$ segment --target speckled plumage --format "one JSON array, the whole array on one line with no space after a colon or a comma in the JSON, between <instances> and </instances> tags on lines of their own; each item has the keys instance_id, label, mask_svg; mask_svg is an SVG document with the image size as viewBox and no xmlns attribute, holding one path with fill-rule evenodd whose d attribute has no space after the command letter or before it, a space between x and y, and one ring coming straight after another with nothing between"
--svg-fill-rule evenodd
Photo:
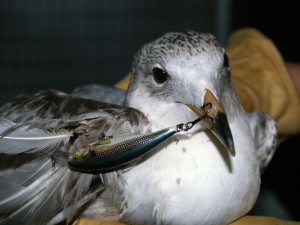
<instances>
[{"instance_id":1,"label":"speckled plumage","mask_svg":"<svg viewBox=\"0 0 300 225\"><path fill-rule=\"evenodd\" d=\"M130 224L189 224L227 224L248 213L253 206L259 193L260 183L260 162L264 159L267 164L274 153L275 145L261 146L262 139L256 140L260 128L276 141L276 129L274 121L268 117L268 126L261 127L255 118L246 114L240 104L230 80L230 70L225 51L218 43L215 37L210 34L189 31L185 32L169 33L143 46L135 56L132 68L132 77L125 101L126 107L134 108L146 115L147 119L133 119L131 115L139 117L139 113L127 113L126 120L140 122L119 128L125 132L136 125L135 133L142 124L145 128L138 131L145 132L148 128L153 131L180 123L194 120L196 116L185 104L202 106L208 89L222 105L226 114L233 137L235 149L235 156L231 155L219 141L203 124L198 124L188 132L177 134L171 139L156 148L153 152L129 167L119 171L102 174L101 178L106 186L106 190L91 200L85 209L81 212L83 216L91 216L97 218L118 218ZM106 113L112 115L116 122L122 120L123 106L105 105ZM163 71L165 77L158 79L154 78L154 68ZM262 113L254 114L263 121L267 118ZM85 107L77 116L90 111L89 107ZM86 105L89 100L79 99L80 105ZM57 204L57 213L64 208ZM271 154L260 154L271 149ZM79 127L85 123L77 121ZM63 113L58 117L64 117L64 111L59 111ZM73 183L81 181L74 178ZM260 146L260 153L256 150ZM147 120L150 121L146 128ZM86 193L81 193L83 198ZM70 182L63 185L71 185ZM76 108L71 109L76 112ZM80 176L90 176L81 174Z\"/></svg>"}]
</instances>

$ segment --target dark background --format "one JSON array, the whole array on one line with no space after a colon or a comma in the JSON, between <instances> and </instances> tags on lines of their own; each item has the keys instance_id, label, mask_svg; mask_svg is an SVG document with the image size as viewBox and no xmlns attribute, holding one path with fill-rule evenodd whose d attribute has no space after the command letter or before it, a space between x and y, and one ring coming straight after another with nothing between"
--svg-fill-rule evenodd
<instances>
[{"instance_id":1,"label":"dark background","mask_svg":"<svg viewBox=\"0 0 300 225\"><path fill-rule=\"evenodd\" d=\"M229 5L226 1L216 1L206 0L202 1L194 0L181 1L177 0L167 1L155 0L149 1L141 0L12 0L1 0L0 5L0 72L1 76L0 89L0 103L8 101L18 93L49 88L53 88L68 91L79 85L93 83L113 84L129 72L134 53L145 43L160 36L165 32L171 31L198 30L212 32L224 41L227 35L223 30L227 30Z\"/></svg>"},{"instance_id":2,"label":"dark background","mask_svg":"<svg viewBox=\"0 0 300 225\"><path fill-rule=\"evenodd\" d=\"M7 102L20 93L49 88L53 88L69 92L76 86L91 83L100 83L112 85L129 72L133 55L143 44L159 36L165 32L172 31L196 30L215 34L221 43L226 46L228 36L233 31L243 27L256 27L273 40L286 61L300 61L299 29L299 11L294 1L222 0L187 0L183 1L175 0L170 1L154 0L150 1L142 0L31 0L0 0L0 104ZM299 166L299 137L295 137L280 146L273 160L263 176L263 193L273 200L260 202L252 214L276 216L285 219L300 220L300 199L299 188L295 182L300 177ZM283 208L277 207L282 204ZM263 209L258 208L263 205Z\"/></svg>"},{"instance_id":3,"label":"dark background","mask_svg":"<svg viewBox=\"0 0 300 225\"><path fill-rule=\"evenodd\" d=\"M232 30L247 26L253 26L260 30L266 35L271 38L278 48L286 61L293 61L300 62L300 47L299 43L300 37L300 9L296 3L298 3L291 0L280 1L276 0L241 0L243 1L236 0L232 0Z\"/></svg>"}]
</instances>

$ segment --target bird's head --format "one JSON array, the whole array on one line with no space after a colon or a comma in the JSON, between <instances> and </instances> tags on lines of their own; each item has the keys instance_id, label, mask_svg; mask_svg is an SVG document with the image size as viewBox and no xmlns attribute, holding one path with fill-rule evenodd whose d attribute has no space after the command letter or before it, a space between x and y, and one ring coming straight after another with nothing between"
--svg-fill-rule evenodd
<instances>
[{"instance_id":1,"label":"bird's head","mask_svg":"<svg viewBox=\"0 0 300 225\"><path fill-rule=\"evenodd\" d=\"M222 100L227 96L231 89L229 66L228 58L224 50L213 35L206 33L201 33L190 31L183 33L168 33L157 39L143 46L140 51L136 54L132 68L132 77L127 96L126 103L130 106L138 109L145 113L148 117L150 122L165 126L187 121L203 115L203 113L208 113L208 117L201 123L201 128L210 129L229 151L234 155L234 147L233 140L228 121L226 109L222 106ZM203 105L211 102L211 107L207 110L203 110Z\"/></svg>"}]
</instances>

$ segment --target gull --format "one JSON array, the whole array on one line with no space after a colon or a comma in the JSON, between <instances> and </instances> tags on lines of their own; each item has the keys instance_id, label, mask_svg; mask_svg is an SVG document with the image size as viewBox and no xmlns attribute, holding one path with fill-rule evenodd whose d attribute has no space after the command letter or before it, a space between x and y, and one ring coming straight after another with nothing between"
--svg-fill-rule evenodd
<instances>
[{"instance_id":1,"label":"gull","mask_svg":"<svg viewBox=\"0 0 300 225\"><path fill-rule=\"evenodd\" d=\"M0 108L1 164L0 179L1 187L5 187L0 196L0 224L41 224L55 224L64 220L68 223L78 216L83 216L101 219L116 219L131 224L227 224L247 214L254 206L260 190L261 174L274 155L277 143L277 131L275 121L267 113L261 112L246 113L240 103L231 80L229 60L224 49L212 34L192 31L185 32L169 32L146 44L136 53L132 66L132 75L128 91L124 93L105 86L87 86L77 89L71 95L55 90L44 90L31 94L23 94ZM109 171L73 171L57 152L73 153L81 147L102 137L114 137L149 133L182 123L187 123L203 115L203 107L210 103L210 107L206 112L208 116L185 132L176 133L146 154L127 164ZM39 142L5 139L13 134L21 134L27 137L39 134L50 137ZM114 91L118 92L114 99Z\"/></svg>"}]
</instances>

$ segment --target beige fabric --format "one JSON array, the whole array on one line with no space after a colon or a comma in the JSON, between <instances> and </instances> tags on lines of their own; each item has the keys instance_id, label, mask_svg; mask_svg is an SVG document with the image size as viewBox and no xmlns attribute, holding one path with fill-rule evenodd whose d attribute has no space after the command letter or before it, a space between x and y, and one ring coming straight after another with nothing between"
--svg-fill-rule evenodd
<instances>
[{"instance_id":1,"label":"beige fabric","mask_svg":"<svg viewBox=\"0 0 300 225\"><path fill-rule=\"evenodd\" d=\"M285 66L283 59L271 40L266 37L257 30L250 28L246 28L236 32L230 37L227 49L227 53L229 57L232 70L232 79L242 103L246 111L251 111L260 110L268 113L276 120L280 137L285 137L300 133L300 104L296 89Z\"/></svg>"},{"instance_id":2,"label":"beige fabric","mask_svg":"<svg viewBox=\"0 0 300 225\"><path fill-rule=\"evenodd\" d=\"M299 98L286 69L283 61L278 51L272 42L258 31L251 28L246 28L233 33L229 40L227 51L230 60L231 68L231 76L241 101L246 111L260 110L268 113L274 117L278 124L279 132L282 137L289 136L300 132L300 109ZM230 225L275 225L279 224L286 225L300 225L300 222L292 221L285 221L270 217L250 216L245 216ZM74 222L73 225L109 225L107 224L117 225L124 224L116 221L101 221L85 219L82 218ZM126 90L130 80L130 73L114 86Z\"/></svg>"},{"instance_id":3,"label":"beige fabric","mask_svg":"<svg viewBox=\"0 0 300 225\"><path fill-rule=\"evenodd\" d=\"M130 75L131 77L130 73L127 75L121 80L115 84L115 87L125 90L127 90L130 82Z\"/></svg>"},{"instance_id":4,"label":"beige fabric","mask_svg":"<svg viewBox=\"0 0 300 225\"><path fill-rule=\"evenodd\" d=\"M230 224L231 225L300 225L300 222L292 221L287 221L279 220L275 218L271 217L253 216L246 216ZM99 221L91 219L85 219L81 218L81 219L75 221L72 225L125 225L125 223L123 223L115 221Z\"/></svg>"}]
</instances>

